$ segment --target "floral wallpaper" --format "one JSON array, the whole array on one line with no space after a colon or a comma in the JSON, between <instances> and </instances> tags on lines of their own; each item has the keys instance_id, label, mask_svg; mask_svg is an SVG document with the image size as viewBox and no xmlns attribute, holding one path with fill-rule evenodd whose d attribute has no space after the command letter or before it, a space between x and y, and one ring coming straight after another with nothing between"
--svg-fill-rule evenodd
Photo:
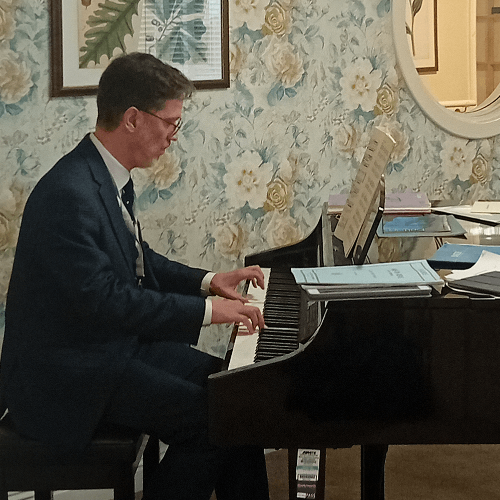
<instances>
[{"instance_id":1,"label":"floral wallpaper","mask_svg":"<svg viewBox=\"0 0 500 500\"><path fill-rule=\"evenodd\" d=\"M428 121L408 92L398 71L393 43L389 0L230 0L231 88L222 90L200 91L184 105L184 122L178 140L150 170L134 171L138 198L137 203L146 238L152 247L173 259L219 272L242 265L245 254L299 241L316 225L322 205L330 193L348 192L374 125L390 130L397 141L386 176L387 189L411 189L425 191L429 197L468 201L500 195L500 138L472 141L452 136ZM0 0L0 329L3 324L4 304L24 203L32 187L60 156L71 149L87 132L93 130L96 115L95 97L49 99L49 25L47 0ZM201 347L222 353L224 331L209 328Z\"/></svg>"}]
</instances>

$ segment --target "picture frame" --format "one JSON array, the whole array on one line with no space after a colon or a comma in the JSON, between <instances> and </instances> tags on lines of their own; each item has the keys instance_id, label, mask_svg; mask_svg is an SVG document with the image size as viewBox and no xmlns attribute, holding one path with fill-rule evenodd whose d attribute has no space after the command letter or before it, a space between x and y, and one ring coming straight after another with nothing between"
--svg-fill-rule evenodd
<instances>
[{"instance_id":1,"label":"picture frame","mask_svg":"<svg viewBox=\"0 0 500 500\"><path fill-rule=\"evenodd\" d=\"M406 31L411 52L413 56L416 69L419 74L437 73L438 69L438 40L437 7L437 0L408 0L406 12Z\"/></svg>"},{"instance_id":2,"label":"picture frame","mask_svg":"<svg viewBox=\"0 0 500 500\"><path fill-rule=\"evenodd\" d=\"M49 0L50 30L50 97L90 96L96 94L100 76L111 59L124 52L140 51L153 53L158 58L180 69L195 85L197 89L213 89L228 88L230 84L229 67L229 27L228 0L175 0L169 3L177 8L165 13L165 2L153 0L103 0L99 2L88 0ZM114 7L122 6L126 20L116 36L112 56L96 49L96 38L110 36L111 29L107 29L109 15L105 12L108 5ZM178 9L183 3L189 11L184 14ZM207 43L203 38L208 29L210 36ZM206 14L206 4L211 8L210 15ZM179 43L168 44L168 37ZM165 29L167 24L173 28L169 31ZM182 47L182 52L178 53L177 47ZM151 28L156 30L147 32Z\"/></svg>"}]
</instances>

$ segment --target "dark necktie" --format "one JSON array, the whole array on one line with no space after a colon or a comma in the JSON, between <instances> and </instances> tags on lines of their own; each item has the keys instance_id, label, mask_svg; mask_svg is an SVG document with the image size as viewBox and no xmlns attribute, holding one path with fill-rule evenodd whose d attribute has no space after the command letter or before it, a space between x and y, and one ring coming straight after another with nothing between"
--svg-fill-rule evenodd
<instances>
[{"instance_id":1,"label":"dark necktie","mask_svg":"<svg viewBox=\"0 0 500 500\"><path fill-rule=\"evenodd\" d=\"M122 189L121 196L123 202L127 210L130 215L133 222L135 222L135 219L133 211L134 195L134 191L133 182L131 178L129 180Z\"/></svg>"},{"instance_id":2,"label":"dark necktie","mask_svg":"<svg viewBox=\"0 0 500 500\"><path fill-rule=\"evenodd\" d=\"M138 222L137 223L133 213L134 193L133 180L130 178L121 191L121 199L131 218L134 227L128 227L135 236L135 242L138 253L136 264L136 274L139 286L141 285L144 274L144 257L142 247L142 240L140 226Z\"/></svg>"}]
</instances>

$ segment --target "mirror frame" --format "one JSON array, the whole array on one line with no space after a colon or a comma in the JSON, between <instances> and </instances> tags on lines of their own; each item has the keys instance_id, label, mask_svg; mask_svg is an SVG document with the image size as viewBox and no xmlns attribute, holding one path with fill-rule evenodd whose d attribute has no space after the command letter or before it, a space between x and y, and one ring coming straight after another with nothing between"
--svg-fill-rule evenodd
<instances>
[{"instance_id":1,"label":"mirror frame","mask_svg":"<svg viewBox=\"0 0 500 500\"><path fill-rule=\"evenodd\" d=\"M392 0L392 18L393 36L398 64L411 94L426 116L437 125L452 134L469 139L479 139L491 137L500 134L500 84L488 99L474 110L467 113L460 113L446 108L438 103L422 82L414 64L407 38L405 26L406 18L405 14L407 1L403 0Z\"/></svg>"}]
</instances>

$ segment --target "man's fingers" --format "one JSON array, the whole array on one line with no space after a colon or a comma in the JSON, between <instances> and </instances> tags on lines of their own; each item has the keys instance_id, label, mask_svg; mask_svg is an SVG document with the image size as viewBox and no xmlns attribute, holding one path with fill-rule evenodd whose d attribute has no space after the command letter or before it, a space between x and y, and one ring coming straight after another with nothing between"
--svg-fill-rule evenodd
<instances>
[{"instance_id":1,"label":"man's fingers","mask_svg":"<svg viewBox=\"0 0 500 500\"><path fill-rule=\"evenodd\" d=\"M240 323L244 328L247 331L251 334L255 333L255 331L256 331L248 317L244 316L242 316Z\"/></svg>"},{"instance_id":2,"label":"man's fingers","mask_svg":"<svg viewBox=\"0 0 500 500\"><path fill-rule=\"evenodd\" d=\"M253 270L251 271L255 274L253 278L251 278L252 284L255 287L259 287L263 289L265 285L264 281L264 274L260 266L251 266L247 269Z\"/></svg>"},{"instance_id":3,"label":"man's fingers","mask_svg":"<svg viewBox=\"0 0 500 500\"><path fill-rule=\"evenodd\" d=\"M259 328L261 329L265 327L264 319L261 312L257 307L253 306L245 306L243 314L245 314L251 322L254 329Z\"/></svg>"},{"instance_id":4,"label":"man's fingers","mask_svg":"<svg viewBox=\"0 0 500 500\"><path fill-rule=\"evenodd\" d=\"M241 312L239 320L240 325L243 325L244 329L253 334L257 329L261 329L265 328L264 320L261 313L259 309L253 306L245 306Z\"/></svg>"}]
</instances>

